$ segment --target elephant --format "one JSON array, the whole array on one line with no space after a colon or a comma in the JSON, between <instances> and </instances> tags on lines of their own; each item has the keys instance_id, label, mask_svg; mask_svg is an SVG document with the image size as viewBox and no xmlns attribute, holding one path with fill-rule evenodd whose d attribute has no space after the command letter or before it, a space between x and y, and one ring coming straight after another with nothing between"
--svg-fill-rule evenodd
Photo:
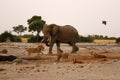
<instances>
[{"instance_id":1,"label":"elephant","mask_svg":"<svg viewBox=\"0 0 120 80\"><path fill-rule=\"evenodd\" d=\"M57 53L63 53L63 52L60 48L60 43L67 43L72 46L72 52L70 53L77 53L75 52L79 50L79 49L76 45L76 44L78 37L78 32L73 26L69 25L61 26L54 24L48 24L50 25L45 24L43 27L42 31L44 35L43 38L42 42L47 44L49 38L49 40L50 44L48 45L50 45L48 54L52 54L52 49L55 42L57 46Z\"/></svg>"}]
</instances>

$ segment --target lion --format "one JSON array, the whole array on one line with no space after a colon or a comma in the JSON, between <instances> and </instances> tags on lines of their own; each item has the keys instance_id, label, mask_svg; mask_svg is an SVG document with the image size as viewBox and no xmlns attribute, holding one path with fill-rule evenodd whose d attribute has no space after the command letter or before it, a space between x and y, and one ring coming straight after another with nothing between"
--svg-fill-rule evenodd
<instances>
[{"instance_id":1,"label":"lion","mask_svg":"<svg viewBox=\"0 0 120 80\"><path fill-rule=\"evenodd\" d=\"M82 64L83 62L78 60L75 58L73 58L72 61L73 64L79 63Z\"/></svg>"},{"instance_id":2,"label":"lion","mask_svg":"<svg viewBox=\"0 0 120 80\"><path fill-rule=\"evenodd\" d=\"M4 50L0 51L0 53L7 54L8 50L6 49L2 49Z\"/></svg>"},{"instance_id":3,"label":"lion","mask_svg":"<svg viewBox=\"0 0 120 80\"><path fill-rule=\"evenodd\" d=\"M90 54L95 58L107 58L107 56L99 54L95 53L97 52L92 51Z\"/></svg>"},{"instance_id":4,"label":"lion","mask_svg":"<svg viewBox=\"0 0 120 80\"><path fill-rule=\"evenodd\" d=\"M57 54L57 61L61 61L59 60L62 59L67 60L69 55L69 53L65 53L63 54Z\"/></svg>"},{"instance_id":5,"label":"lion","mask_svg":"<svg viewBox=\"0 0 120 80\"><path fill-rule=\"evenodd\" d=\"M31 53L37 53L38 56L40 52L41 53L43 54L42 50L43 51L44 50L44 46L42 45L37 46L39 47L33 48L27 48L26 50L28 53L28 55L31 55Z\"/></svg>"}]
</instances>

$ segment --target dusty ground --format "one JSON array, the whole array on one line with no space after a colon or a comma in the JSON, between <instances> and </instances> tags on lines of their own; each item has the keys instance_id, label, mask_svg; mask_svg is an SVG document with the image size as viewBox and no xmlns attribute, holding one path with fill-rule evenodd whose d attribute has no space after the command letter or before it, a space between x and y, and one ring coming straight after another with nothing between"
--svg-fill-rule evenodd
<instances>
[{"instance_id":1,"label":"dusty ground","mask_svg":"<svg viewBox=\"0 0 120 80\"><path fill-rule=\"evenodd\" d=\"M63 44L62 43L61 47L66 55L67 53L68 55L67 57L63 57L59 60L61 61L57 61L56 48L54 45L53 51L54 55L47 55L48 51L48 47L47 47L43 44L41 44L45 46L45 50L43 51L44 55L35 56L37 55L35 54L33 54L30 56L29 57L25 49L26 48L31 47L35 47L40 44L34 43L35 44L25 43L0 43L0 50L5 49L9 50L7 54L3 54L1 53L0 55L14 55L20 58L12 62L0 62L0 80L120 80L120 45L116 44L102 44L84 43L80 43L76 44L78 45L80 49L79 50L76 54L70 54L71 50L71 48L69 45ZM91 53L94 53L98 55L97 58L95 55L91 55ZM105 58L99 57L100 55L105 56Z\"/></svg>"}]
</instances>

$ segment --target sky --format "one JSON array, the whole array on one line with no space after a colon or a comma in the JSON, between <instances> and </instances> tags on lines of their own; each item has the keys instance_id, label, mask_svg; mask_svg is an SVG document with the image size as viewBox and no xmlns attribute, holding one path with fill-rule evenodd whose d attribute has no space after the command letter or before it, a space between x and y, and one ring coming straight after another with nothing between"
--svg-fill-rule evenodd
<instances>
[{"instance_id":1,"label":"sky","mask_svg":"<svg viewBox=\"0 0 120 80\"><path fill-rule=\"evenodd\" d=\"M7 31L11 31L13 30L12 26L23 25L27 27L28 27L27 20L34 16L34 15L41 16L43 20L45 20L47 24L51 24L54 23L62 26L65 25L71 25L75 27L78 30L79 34L84 36L91 35L96 35L94 34L100 35L112 37L120 37L120 0L0 0L0 33L2 33L7 30ZM107 25L103 25L102 23L102 19L103 20L107 21Z\"/></svg>"}]
</instances>

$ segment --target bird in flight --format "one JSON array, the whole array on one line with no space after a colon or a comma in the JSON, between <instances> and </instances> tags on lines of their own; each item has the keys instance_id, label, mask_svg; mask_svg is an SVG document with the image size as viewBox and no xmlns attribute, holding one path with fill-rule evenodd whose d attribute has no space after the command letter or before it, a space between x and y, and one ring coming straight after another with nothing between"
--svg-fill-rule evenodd
<instances>
[{"instance_id":1,"label":"bird in flight","mask_svg":"<svg viewBox=\"0 0 120 80\"><path fill-rule=\"evenodd\" d=\"M107 21L102 21L102 24L107 25Z\"/></svg>"}]
</instances>

